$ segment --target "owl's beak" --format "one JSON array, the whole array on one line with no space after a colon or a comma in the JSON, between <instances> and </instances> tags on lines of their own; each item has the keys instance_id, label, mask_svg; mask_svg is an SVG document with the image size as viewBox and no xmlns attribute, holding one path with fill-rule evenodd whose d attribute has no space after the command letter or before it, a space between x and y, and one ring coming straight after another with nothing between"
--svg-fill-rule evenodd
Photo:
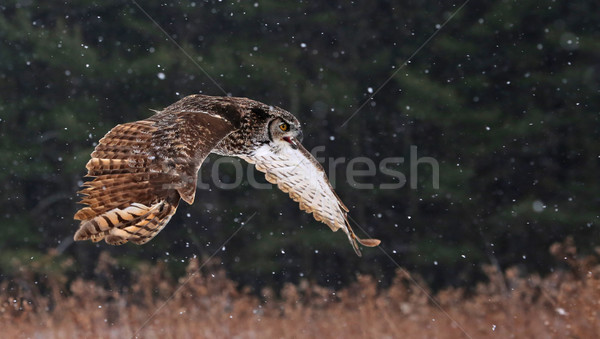
<instances>
[{"instance_id":1,"label":"owl's beak","mask_svg":"<svg viewBox=\"0 0 600 339\"><path fill-rule=\"evenodd\" d=\"M303 141L303 132L300 130L298 130L298 132L296 136L297 141L300 143Z\"/></svg>"},{"instance_id":2,"label":"owl's beak","mask_svg":"<svg viewBox=\"0 0 600 339\"><path fill-rule=\"evenodd\" d=\"M289 143L292 148L294 149L298 149L298 144L297 140L293 137L288 136L284 136L282 139Z\"/></svg>"}]
</instances>

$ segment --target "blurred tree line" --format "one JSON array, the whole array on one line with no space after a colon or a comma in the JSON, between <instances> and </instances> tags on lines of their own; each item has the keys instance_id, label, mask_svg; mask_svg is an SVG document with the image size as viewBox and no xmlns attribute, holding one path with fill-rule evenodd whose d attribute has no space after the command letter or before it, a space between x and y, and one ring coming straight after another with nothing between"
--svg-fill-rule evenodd
<instances>
[{"instance_id":1,"label":"blurred tree line","mask_svg":"<svg viewBox=\"0 0 600 339\"><path fill-rule=\"evenodd\" d=\"M572 234L581 250L588 251L597 245L599 200L600 19L598 2L480 1L469 3L441 28L462 3L446 1L376 1L354 2L258 1L254 2L188 1L161 4L138 2L151 19L134 2L85 0L65 3L10 1L0 5L0 212L0 275L10 277L12 257L37 258L48 251L76 259L71 274L92 276L98 253L108 249L121 262L125 278L129 267L143 261L167 261L175 274L181 274L187 257L217 254L231 276L244 285L263 286L307 278L329 286L344 285L358 271L373 273L382 283L390 280L396 265L378 249L365 249L363 258L356 257L344 236L311 219L279 190L255 190L245 181L238 189L199 189L194 206L182 205L166 229L147 245L112 247L103 243L71 243L78 223L72 219L89 155L98 140L116 124L141 119L189 94L226 95L197 67L197 63L230 95L247 97L288 109L304 123L305 147L326 146L319 156L347 159L335 168L337 192L350 209L350 216L372 236L382 239L382 248L399 264L421 274L433 286L473 284L480 276L480 264L489 262L503 267L517 265L528 271L546 272L553 268L548 246ZM373 190L359 190L348 183L345 170L350 159L364 155L378 164L387 157L405 157L387 166L410 177L410 145L417 145L419 157L434 157L439 164L439 189L433 188L431 166L420 164L417 188L381 189L381 184L399 182L376 167L376 176L360 178L360 182L374 184ZM232 182L236 167L222 163L219 176L223 182ZM399 71L350 121L346 121L392 73ZM404 67L398 69L438 28L440 32ZM221 244L256 211L256 215L220 250ZM212 155L201 171L202 178L209 178ZM192 57L191 61L161 30L158 25Z\"/></svg>"}]
</instances>

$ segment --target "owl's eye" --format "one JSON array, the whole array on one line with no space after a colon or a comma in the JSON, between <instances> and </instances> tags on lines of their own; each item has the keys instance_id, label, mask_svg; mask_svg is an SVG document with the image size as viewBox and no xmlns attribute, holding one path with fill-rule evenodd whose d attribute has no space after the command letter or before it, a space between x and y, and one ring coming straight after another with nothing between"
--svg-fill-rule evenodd
<instances>
[{"instance_id":1,"label":"owl's eye","mask_svg":"<svg viewBox=\"0 0 600 339\"><path fill-rule=\"evenodd\" d=\"M279 126L280 129L285 132L289 130L289 126L288 124L284 122L285 123L281 123Z\"/></svg>"}]
</instances>

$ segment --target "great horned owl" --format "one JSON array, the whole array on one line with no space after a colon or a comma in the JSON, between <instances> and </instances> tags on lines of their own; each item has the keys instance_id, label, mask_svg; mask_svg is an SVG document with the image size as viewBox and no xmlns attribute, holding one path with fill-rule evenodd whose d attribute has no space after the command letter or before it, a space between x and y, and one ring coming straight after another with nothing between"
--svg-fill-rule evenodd
<instances>
[{"instance_id":1,"label":"great horned owl","mask_svg":"<svg viewBox=\"0 0 600 339\"><path fill-rule=\"evenodd\" d=\"M345 232L357 255L361 255L357 242L365 246L376 246L381 242L376 239L361 239L356 236L347 219L348 210L333 190L322 167L301 144L302 133L299 121L285 110L245 98L190 95L178 101L147 119L116 126L103 137L91 155L91 159L87 164L88 176L96 178L84 183L82 203L88 205L77 212L74 217L82 222L73 239L99 241L103 239L109 244L119 245L130 241L136 244L145 244L162 230L176 211L180 198L191 205L194 201L198 171L202 163L209 153L239 157L255 165L258 170L264 172L267 180L278 187L300 205L301 209L312 214L316 220L325 223L334 231L341 229Z\"/></svg>"}]
</instances>

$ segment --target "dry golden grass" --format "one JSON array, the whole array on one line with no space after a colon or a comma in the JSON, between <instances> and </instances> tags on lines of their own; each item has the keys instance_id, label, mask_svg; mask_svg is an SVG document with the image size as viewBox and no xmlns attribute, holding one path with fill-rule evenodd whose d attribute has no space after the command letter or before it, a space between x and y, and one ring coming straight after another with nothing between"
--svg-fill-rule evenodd
<instances>
[{"instance_id":1,"label":"dry golden grass","mask_svg":"<svg viewBox=\"0 0 600 339\"><path fill-rule=\"evenodd\" d=\"M490 282L478 284L475 294L466 296L464 290L449 288L434 294L435 303L428 296L429 292L420 287L426 285L399 268L392 286L380 290L371 276L359 276L355 284L336 292L303 280L298 286L286 284L279 297L270 289L263 290L260 298L245 290L240 291L215 264L198 271L199 260L189 261L187 276L176 282L164 275L164 268L160 265L139 267L128 289L117 292L117 287L104 287L93 281L77 279L68 284L65 277L45 277L43 292L36 286L32 271L23 270L21 278L0 283L0 336L8 338L78 338L82 337L121 338L136 336L142 338L269 338L273 337L372 338L460 338L464 337L527 338L593 338L600 332L600 265L596 257L577 258L572 240L568 239L563 243L556 244L550 249L558 260L565 261L570 269L553 273L544 278L534 275L523 277L515 267L501 272L492 267L484 267ZM107 254L102 254L96 269L99 276L109 272L114 262Z\"/></svg>"}]
</instances>

